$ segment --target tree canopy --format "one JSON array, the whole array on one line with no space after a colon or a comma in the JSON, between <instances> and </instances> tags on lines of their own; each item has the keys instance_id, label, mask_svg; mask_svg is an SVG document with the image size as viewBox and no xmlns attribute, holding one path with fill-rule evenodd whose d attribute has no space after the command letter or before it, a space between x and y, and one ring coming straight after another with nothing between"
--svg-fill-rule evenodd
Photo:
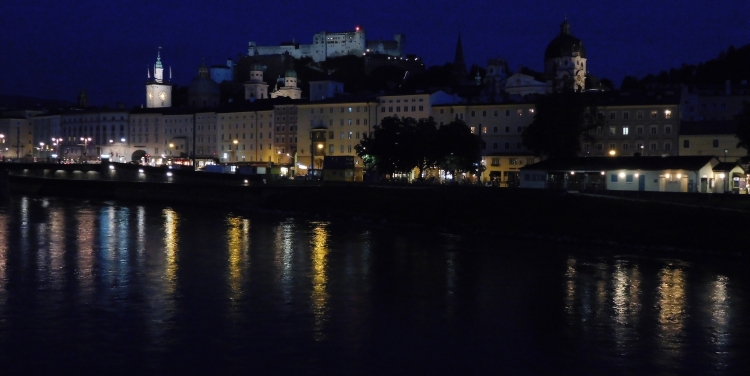
<instances>
[{"instance_id":1,"label":"tree canopy","mask_svg":"<svg viewBox=\"0 0 750 376\"><path fill-rule=\"evenodd\" d=\"M596 106L591 96L568 91L541 96L537 99L534 120L522 133L523 145L534 152L536 156L557 157L574 157L581 151L581 141L593 142L592 130L603 124L603 120L598 115Z\"/></svg>"},{"instance_id":2,"label":"tree canopy","mask_svg":"<svg viewBox=\"0 0 750 376\"><path fill-rule=\"evenodd\" d=\"M427 169L439 167L449 171L461 171L473 173L479 170L481 157L479 140L463 122L458 120L438 128L433 118L416 120L412 118L400 118L392 116L383 119L379 125L374 126L372 137L366 134L355 149L367 169L382 174L407 173L415 169L419 169L421 177Z\"/></svg>"}]
</instances>

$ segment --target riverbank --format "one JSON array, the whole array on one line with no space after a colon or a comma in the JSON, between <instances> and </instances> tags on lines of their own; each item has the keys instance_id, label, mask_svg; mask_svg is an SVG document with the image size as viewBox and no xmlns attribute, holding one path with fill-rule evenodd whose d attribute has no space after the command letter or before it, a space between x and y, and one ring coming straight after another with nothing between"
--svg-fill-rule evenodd
<instances>
[{"instance_id":1,"label":"riverbank","mask_svg":"<svg viewBox=\"0 0 750 376\"><path fill-rule=\"evenodd\" d=\"M651 249L746 255L743 239L745 228L750 222L750 211L744 210L744 206L721 197L698 198L700 205L675 202L665 196L661 202L657 194L643 199L566 193L559 191L504 189L468 186L378 186L358 184L262 185L244 186L152 183L24 178L11 176L10 185L14 193L58 196L210 205L257 212L355 221L396 226L425 226L436 230L475 235L501 247L508 238L541 238L573 243L634 247L646 251Z\"/></svg>"}]
</instances>

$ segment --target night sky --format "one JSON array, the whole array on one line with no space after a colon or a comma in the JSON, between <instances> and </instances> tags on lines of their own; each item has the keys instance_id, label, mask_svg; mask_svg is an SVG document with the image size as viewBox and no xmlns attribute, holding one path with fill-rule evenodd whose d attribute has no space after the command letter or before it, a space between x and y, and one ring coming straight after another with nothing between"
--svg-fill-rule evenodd
<instances>
[{"instance_id":1,"label":"night sky","mask_svg":"<svg viewBox=\"0 0 750 376\"><path fill-rule=\"evenodd\" d=\"M79 91L85 88L93 105L113 105L119 101L129 106L142 104L147 70L155 61L158 46L162 46L162 62L173 70L173 82L186 86L196 74L203 57L209 65L224 64L227 58L247 53L247 41L254 40L260 45L274 45L294 39L299 43L310 44L314 33L324 30L333 32L348 31L359 25L367 30L367 39L393 39L393 34L404 33L407 39L406 53L421 56L428 66L452 62L459 30L462 35L466 63L485 66L488 58L499 57L507 60L513 72L521 65L542 71L545 46L559 33L559 24L567 17L573 34L584 42L587 50L589 72L597 77L612 79L617 86L627 74L639 77L685 63L694 64L713 58L731 45L738 47L750 43L750 2L745 0L615 1L591 0L502 2L498 1L432 1L388 0L353 2L327 1L281 1L258 2L233 0L195 1L176 0L146 1L141 0L71 1L3 0L0 4L0 93L74 101Z\"/></svg>"}]
</instances>

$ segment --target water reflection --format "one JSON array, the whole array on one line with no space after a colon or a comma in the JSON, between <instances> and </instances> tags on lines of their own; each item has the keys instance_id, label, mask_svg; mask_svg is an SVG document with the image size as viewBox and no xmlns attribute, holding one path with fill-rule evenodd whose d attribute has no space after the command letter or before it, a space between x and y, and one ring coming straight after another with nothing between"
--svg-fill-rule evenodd
<instances>
[{"instance_id":1,"label":"water reflection","mask_svg":"<svg viewBox=\"0 0 750 376\"><path fill-rule=\"evenodd\" d=\"M658 318L659 328L658 343L660 348L663 352L660 362L666 367L673 367L678 364L683 356L684 345L683 338L684 334L683 332L685 316L685 292L686 288L685 283L685 274L683 270L680 266L672 265L668 265L659 270L659 283L657 291L658 300L657 301Z\"/></svg>"},{"instance_id":2,"label":"water reflection","mask_svg":"<svg viewBox=\"0 0 750 376\"><path fill-rule=\"evenodd\" d=\"M249 232L250 226L249 220L234 216L227 218L227 246L229 254L229 274L230 296L231 301L235 301L241 296L244 272L247 268L249 262L248 257L248 251L250 244Z\"/></svg>"},{"instance_id":3,"label":"water reflection","mask_svg":"<svg viewBox=\"0 0 750 376\"><path fill-rule=\"evenodd\" d=\"M326 337L325 329L325 325L328 318L328 300L329 298L327 290L328 277L327 273L328 239L329 235L327 229L329 223L323 222L314 223L310 241L312 248L312 289L310 298L314 317L314 325L313 332L317 341L322 340Z\"/></svg>"},{"instance_id":4,"label":"water reflection","mask_svg":"<svg viewBox=\"0 0 750 376\"><path fill-rule=\"evenodd\" d=\"M179 216L174 210L170 208L163 209L164 226L164 236L163 240L165 260L164 279L166 282L166 287L167 293L171 295L175 292L177 281L177 271L178 265L177 261L178 257L178 232Z\"/></svg>"},{"instance_id":5,"label":"water reflection","mask_svg":"<svg viewBox=\"0 0 750 376\"><path fill-rule=\"evenodd\" d=\"M475 365L500 357L503 364L525 364L540 359L571 368L570 374L611 374L613 368L625 374L731 374L744 364L749 313L742 301L750 287L747 275L724 265L720 273L691 262L622 256L580 255L574 252L530 257L517 256L536 249L504 245L511 256L450 234L440 235L412 228L395 234L392 229L289 218L277 221L218 211L206 213L189 208L97 203L71 203L52 200L20 198L7 207L0 207L0 357L18 347L16 354L51 354L59 359L68 359L71 350L88 362L99 359L108 365L155 361L155 371L130 374L164 374L177 364L198 364L209 359L233 365L215 372L249 370L268 359L271 365L257 374L339 374L330 364L346 364L354 374L388 374L371 365L410 363L437 373L464 374ZM307 368L294 368L293 364L313 364ZM441 369L461 361L462 367Z\"/></svg>"}]
</instances>

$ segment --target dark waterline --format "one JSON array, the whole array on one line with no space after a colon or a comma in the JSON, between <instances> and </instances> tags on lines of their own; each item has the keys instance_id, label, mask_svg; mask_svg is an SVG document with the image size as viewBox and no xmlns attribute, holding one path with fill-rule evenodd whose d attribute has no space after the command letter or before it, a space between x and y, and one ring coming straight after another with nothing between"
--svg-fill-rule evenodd
<instances>
[{"instance_id":1,"label":"dark waterline","mask_svg":"<svg viewBox=\"0 0 750 376\"><path fill-rule=\"evenodd\" d=\"M234 372L257 374L579 374L738 375L750 371L750 317L748 264L734 260L638 257L554 244L471 237L416 228L398 229L343 222L271 217L201 207L145 205L19 197L0 206L0 363L4 372L58 374L70 371L138 374L220 374Z\"/></svg>"}]
</instances>

